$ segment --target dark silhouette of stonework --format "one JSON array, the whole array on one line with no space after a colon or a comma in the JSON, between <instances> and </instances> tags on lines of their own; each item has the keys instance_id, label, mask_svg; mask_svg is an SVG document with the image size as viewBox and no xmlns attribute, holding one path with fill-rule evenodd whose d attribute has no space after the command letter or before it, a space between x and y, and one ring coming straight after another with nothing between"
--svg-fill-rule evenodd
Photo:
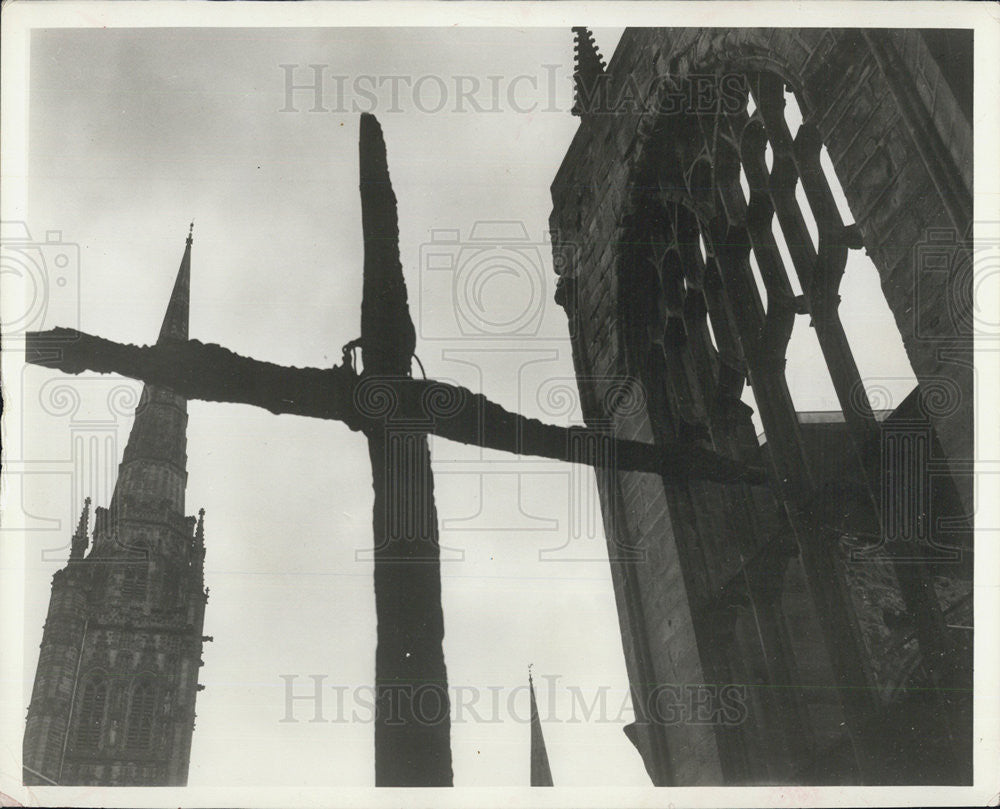
<instances>
[{"instance_id":1,"label":"dark silhouette of stonework","mask_svg":"<svg viewBox=\"0 0 1000 809\"><path fill-rule=\"evenodd\" d=\"M678 441L769 468L769 487L662 478L627 470L596 469L636 722L625 730L657 785L788 783L971 784L973 423L971 31L690 29L628 29L606 68L588 31L577 28L576 114L581 124L551 188L556 300L567 313L587 424L612 425L617 438L662 443ZM888 413L868 398L880 380L862 380L840 318L840 284L849 251L864 249L873 263L919 386ZM785 378L786 349L796 320L814 330L841 409L833 414L796 413ZM643 405L621 412L607 393L625 377L642 383ZM767 440L759 441L742 394L750 384ZM842 220L831 183L839 182L855 222ZM791 130L785 108L795 102L802 124ZM827 175L819 160L825 146L836 176Z\"/></svg>"},{"instance_id":2,"label":"dark silhouette of stonework","mask_svg":"<svg viewBox=\"0 0 1000 809\"><path fill-rule=\"evenodd\" d=\"M204 510L196 517L185 516L187 400L167 389L146 384L142 392L109 508L96 508L93 541L88 554L89 497L73 538L68 565L55 574L24 738L24 783L29 784L145 786L186 785L203 644L202 632L207 593L204 583ZM191 238L190 234L157 343L188 339Z\"/></svg>"}]
</instances>

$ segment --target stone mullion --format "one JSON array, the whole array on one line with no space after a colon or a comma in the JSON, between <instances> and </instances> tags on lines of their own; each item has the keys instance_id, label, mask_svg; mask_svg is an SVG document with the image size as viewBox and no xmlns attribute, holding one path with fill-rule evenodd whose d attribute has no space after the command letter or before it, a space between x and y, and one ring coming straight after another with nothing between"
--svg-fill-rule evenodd
<instances>
[{"instance_id":1,"label":"stone mullion","mask_svg":"<svg viewBox=\"0 0 1000 809\"><path fill-rule=\"evenodd\" d=\"M700 328L696 318L692 320L691 302L694 298L689 290L683 292L682 312L687 336L683 345L665 346L670 376L668 381L674 394L686 403L693 425L708 426L710 414L706 395L714 386L714 376L706 378L705 373L712 375L712 366L696 361L699 357L704 360L708 354L706 348L707 336L702 316ZM692 480L686 487L693 510L693 515L700 542L709 555L706 559L706 580L711 592L721 583L709 578L711 571L724 571L733 569L731 558L734 550L732 543L721 539L727 534L727 526L717 518L719 488ZM680 274L682 290L684 279L698 280L703 277L703 268L697 263L701 258L697 248L698 229L693 214L681 205L676 205L672 219L671 246L670 256L676 259L676 271ZM680 436L696 442L697 436Z\"/></svg>"},{"instance_id":2,"label":"stone mullion","mask_svg":"<svg viewBox=\"0 0 1000 809\"><path fill-rule=\"evenodd\" d=\"M692 213L686 212L688 217L680 229L679 247L684 253L685 262L694 267L694 277L700 285L688 291L687 311L690 349L697 368L703 370L698 376L712 439L715 449L733 457L741 457L742 450L731 415L715 405L719 384L720 364L716 350L712 348L706 321L709 309L709 294L705 291L711 284L708 266L697 245L701 229L698 221ZM726 530L740 542L734 550L738 553L740 567L745 563L744 552L753 553L759 545L756 534L756 521L753 509L747 507L751 494L747 487L741 487L739 491L727 488L722 492L726 503ZM724 312L718 312L718 319L723 320L724 342L732 355L742 356L733 331L731 322ZM736 526L732 515L742 513L744 518ZM717 307L720 290L715 289ZM753 462L753 458L744 458L749 462ZM716 275L715 282L721 283Z\"/></svg>"},{"instance_id":3,"label":"stone mullion","mask_svg":"<svg viewBox=\"0 0 1000 809\"><path fill-rule=\"evenodd\" d=\"M700 230L695 215L684 208L678 208L678 236L677 243L684 269L693 268L693 273L684 273L692 278L685 294L684 317L688 335L688 343L694 362L704 416L711 426L712 414L711 403L718 377L718 358L709 338L706 320L708 312L704 289L705 270L704 263L698 244Z\"/></svg>"},{"instance_id":4,"label":"stone mullion","mask_svg":"<svg viewBox=\"0 0 1000 809\"><path fill-rule=\"evenodd\" d=\"M824 357L827 363L865 479L872 508L880 524L883 518L878 487L883 473L879 448L880 428L872 412L855 359L839 317L839 287L846 264L849 237L820 162L821 140L814 126L805 123L793 142L783 115L784 99L780 78L772 77L760 82L758 104L775 153L776 167L779 153L793 161L816 220L819 233L819 250L812 265L816 271L799 275ZM894 567L903 598L917 625L919 642L925 652L925 664L933 681L941 683L948 681L953 651L931 577L923 564L897 561ZM779 193L785 195L784 204L775 205L798 272L799 264L792 250L792 241L801 242L805 226L799 211L797 230L794 216L781 217L782 209L799 209L794 197L794 177L790 172ZM772 189L776 186L772 172Z\"/></svg>"},{"instance_id":5,"label":"stone mullion","mask_svg":"<svg viewBox=\"0 0 1000 809\"><path fill-rule=\"evenodd\" d=\"M816 260L814 277L806 292L813 323L835 387L847 425L868 482L869 491L876 508L879 501L877 483L881 478L879 445L880 429L873 413L859 370L839 316L839 289L847 258L847 233L820 163L821 140L814 127L805 123L799 130L794 141L793 155L807 199L815 217L819 234L819 249ZM781 120L786 139L789 133Z\"/></svg>"},{"instance_id":6,"label":"stone mullion","mask_svg":"<svg viewBox=\"0 0 1000 809\"><path fill-rule=\"evenodd\" d=\"M690 589L692 613L702 669L706 681L720 686L734 681L733 645L719 622L728 623L716 608L715 595L722 586L717 574L734 568L725 560L738 550L728 538L730 532L726 520L727 507L719 508L720 489L697 481L666 483L664 490L685 568L685 579L695 584ZM684 266L691 257L680 242L692 238L697 239L697 230L682 227L686 211L669 199L665 204L674 216L654 219L655 234L640 240L656 258L662 294L672 295L669 305L659 305L656 310L682 316L661 334L662 349L650 382L687 422L707 421L709 414L705 394L704 368L697 364L695 355L707 357L707 331L702 318L701 331L696 328L683 280L687 276L698 275L701 268ZM745 779L745 764L750 749L744 732L738 728L733 731L719 730L715 736L726 781ZM673 426L683 438L684 426L678 422ZM727 492L721 491L724 502L728 501ZM709 390L715 387L713 375ZM657 328L666 327L662 320Z\"/></svg>"},{"instance_id":7,"label":"stone mullion","mask_svg":"<svg viewBox=\"0 0 1000 809\"><path fill-rule=\"evenodd\" d=\"M739 558L739 567L735 578L743 582L752 601L747 616L755 628L739 641L734 623L729 650L730 670L739 682L751 684L750 675L755 671L767 672L758 701L763 710L756 735L746 731L728 734L742 738L742 767L751 768L746 777L789 778L792 772L755 772L750 761L760 762L761 756L749 754L755 746L754 736L772 749L775 755L768 757L771 762L790 762L792 757L787 740L801 737L803 730L800 695L793 690L794 679L787 648L775 629L775 604L771 601L762 601L752 592L745 568L749 557L766 544L767 538L761 535L761 525L753 506L753 493L748 487L726 488L722 493L725 502L724 525L726 533L737 540L735 550ZM738 458L742 455L742 449L731 418L714 407L711 414L712 433L715 449ZM708 336L702 313L700 333L695 337L690 328L692 350L696 359L705 362L708 352ZM708 271L696 247L690 259L699 265L699 276L708 285ZM781 576L785 568L784 559L779 570L773 571L774 575ZM771 685L785 688L784 693L765 687ZM699 288L703 308L708 299ZM706 396L714 392L714 385L706 389Z\"/></svg>"},{"instance_id":8,"label":"stone mullion","mask_svg":"<svg viewBox=\"0 0 1000 809\"><path fill-rule=\"evenodd\" d=\"M684 531L686 555L690 562L697 565L697 572L690 570L697 576L697 602L702 604L714 585L709 576L713 568L710 557L716 553L714 533L704 524L705 510L694 487L680 483L665 487L674 517L675 528ZM660 368L662 372L662 393L671 404L678 417L677 422L671 425L677 437L684 438L685 424L697 422L698 403L690 384L690 371L686 357L686 340L678 342L663 334ZM682 271L675 243L675 234L671 225L665 225L670 228L668 239L670 245L660 261L662 286L681 284L679 294L683 296ZM680 305L676 315L683 315L683 300L673 302Z\"/></svg>"},{"instance_id":9,"label":"stone mullion","mask_svg":"<svg viewBox=\"0 0 1000 809\"><path fill-rule=\"evenodd\" d=\"M684 357L687 339L679 335L679 329L684 327L683 310L683 282L678 280L682 272L679 254L672 246L665 254L661 263L661 282L662 286L680 284L679 294L682 300L675 301L676 311L669 310L672 317L676 318L674 330L666 324L665 332L662 336L662 351L671 383L680 378L688 382L690 371ZM699 413L699 400L689 384L680 385L671 384L672 395L679 418L679 422L673 426L677 437L683 440L686 426L696 424Z\"/></svg>"},{"instance_id":10,"label":"stone mullion","mask_svg":"<svg viewBox=\"0 0 1000 809\"><path fill-rule=\"evenodd\" d=\"M737 668L733 664L736 651L732 641L730 621L716 609L716 595L720 592L726 571L732 571L735 552L738 565L739 549L733 546L727 516L730 505L727 488L700 481L687 481L665 488L678 535L683 535L688 558L699 566L700 589L691 604L702 667L707 681L720 687L737 681ZM699 353L695 345L706 336L691 329L690 310L685 306L685 322L688 327L687 340L683 346L664 346L666 383L671 395L686 400L696 421L706 424L709 413L704 397L704 380L698 372L695 354L708 355L703 344ZM744 728L719 728L716 734L720 760L727 783L746 779L745 767L750 748Z\"/></svg>"},{"instance_id":11,"label":"stone mullion","mask_svg":"<svg viewBox=\"0 0 1000 809\"><path fill-rule=\"evenodd\" d=\"M760 454L756 431L751 419L752 409L740 399L746 379L746 363L733 315L723 289L718 266L714 256L710 252L705 268L705 295L721 357L729 356L729 363L720 359L718 383L715 395L715 407L731 436L731 449L733 456L757 463ZM755 487L745 490L746 497L742 502L748 513L754 515L776 505L772 497L764 495L765 490ZM751 551L756 551L761 543L754 539Z\"/></svg>"},{"instance_id":12,"label":"stone mullion","mask_svg":"<svg viewBox=\"0 0 1000 809\"><path fill-rule=\"evenodd\" d=\"M737 331L730 313L726 310L721 280L714 256L710 254L706 261L704 293L708 311L718 348L718 362L721 367L729 359L738 371L745 363ZM742 392L742 384L739 391L734 390L733 394L737 400Z\"/></svg>"},{"instance_id":13,"label":"stone mullion","mask_svg":"<svg viewBox=\"0 0 1000 809\"><path fill-rule=\"evenodd\" d=\"M750 188L750 200L745 208L736 202L738 221L745 221L748 241L756 257L769 299L760 339L748 356L749 372L771 452L784 456L790 467L792 487L784 486L783 499L800 548L810 586L824 630L827 646L841 692L841 701L855 745L856 760L862 773L867 772L874 752L864 727L877 707L869 688L871 683L863 641L853 612L836 546L824 540L824 532L803 506L815 496L815 486L803 447L797 417L784 374L785 352L795 319L794 296L772 229L774 207L768 186L765 158L766 134L762 123L755 118L749 121L740 133L741 158ZM748 266L748 250L744 258Z\"/></svg>"},{"instance_id":14,"label":"stone mullion","mask_svg":"<svg viewBox=\"0 0 1000 809\"><path fill-rule=\"evenodd\" d=\"M854 746L855 763L863 779L873 775L878 753L874 740L866 730L866 724L874 714L876 702L869 686L866 662L855 622L847 607L849 595L844 589L835 554L829 544L822 541L819 526L813 524L799 505L813 490L812 478L803 453L797 418L781 368L776 368L760 350L760 334L763 326L758 294L748 262L750 243L746 230L738 225L731 227L720 218L713 223L711 237L725 291L729 299L748 364L748 373L767 436L770 460L775 472L776 492L781 498L797 541L831 662L839 699Z\"/></svg>"},{"instance_id":15,"label":"stone mullion","mask_svg":"<svg viewBox=\"0 0 1000 809\"><path fill-rule=\"evenodd\" d=\"M818 149L815 154L815 165L807 167L802 159L803 155L792 140L783 116L784 101L779 79L774 78L775 85L761 81L760 109L775 156L774 168L768 183L774 205L812 320L845 419L861 460L872 457L877 444L878 428L837 310L839 299L837 293L846 262L847 249L843 244L844 228L819 164ZM820 249L818 255L814 248L795 196L796 181L800 176L818 225ZM822 187L815 182L822 180Z\"/></svg>"},{"instance_id":16,"label":"stone mullion","mask_svg":"<svg viewBox=\"0 0 1000 809\"><path fill-rule=\"evenodd\" d=\"M794 690L794 658L780 653L788 647L783 641L775 614L776 608L774 602L761 602L752 589L745 568L740 573L751 600L751 618L758 633L758 644L764 656L756 655L756 667L766 672L770 684L788 686L788 691L776 701L772 693L762 694L762 701L779 720L771 727L771 743L779 751L778 760L787 760L789 754L783 739L802 735L803 727L802 718L804 707L800 702L802 694ZM721 287L713 297L718 319L731 339L743 337L743 345L755 345L754 336L760 333L762 326L762 309L745 257L750 250L747 244L741 281L742 294L730 295L729 301L739 300L739 312L732 312L726 302L727 288L731 294L734 278L722 279L720 263L732 245L727 243L722 258L717 255L714 243L719 240L717 232L715 239L707 238L716 257L712 267L706 271L706 278L718 277ZM771 397L758 395L758 407L773 411ZM758 367L755 389L773 370L764 371ZM762 411L762 419L774 430L775 417ZM736 342L734 346L741 356L748 353ZM784 384L783 374L774 382L780 386ZM790 430L797 430L797 424L786 424ZM728 243L731 239L728 235L722 240ZM774 387L772 383L765 383L768 388ZM792 699L791 705L787 702L789 695ZM738 505L732 513L739 511Z\"/></svg>"},{"instance_id":17,"label":"stone mullion","mask_svg":"<svg viewBox=\"0 0 1000 809\"><path fill-rule=\"evenodd\" d=\"M750 189L750 198L746 208L747 230L754 255L767 292L767 306L761 341L761 347L770 362L784 369L786 349L794 326L794 298L785 268L772 231L774 208L766 180L767 172L764 154L766 145L763 127L753 119L744 130L741 140L741 156Z\"/></svg>"},{"instance_id":18,"label":"stone mullion","mask_svg":"<svg viewBox=\"0 0 1000 809\"><path fill-rule=\"evenodd\" d=\"M819 138L810 138L811 130L804 127L803 137L796 141L793 154L820 231L820 247L808 286L810 309L849 426L857 444L866 478L877 481L879 472L868 459L879 457L872 451L864 452L877 440L877 429L851 352L836 311L839 300L837 290L846 262L846 231L819 163ZM744 131L744 165L751 188L750 233L771 301L772 286L764 262L776 252L769 249L759 253L755 234L769 247L773 240L768 218L765 231L765 215L774 209L772 186L763 158L764 138L748 139ZM942 617L935 604L932 583L915 568L900 569L897 565L897 575L908 606L917 620L932 669L947 659ZM773 86L765 82L759 101L759 117L774 124L775 112L780 110L773 96ZM776 150L775 161L779 179L788 184L788 165ZM877 501L869 484L873 507ZM839 572L837 560L833 558L834 569ZM772 205L764 205L764 194ZM809 163L805 158L809 146ZM792 240L801 244L801 237ZM758 210L752 211L755 202Z\"/></svg>"},{"instance_id":19,"label":"stone mullion","mask_svg":"<svg viewBox=\"0 0 1000 809\"><path fill-rule=\"evenodd\" d=\"M822 142L816 127L804 123L793 143L783 115L784 100L779 82L775 81L762 90L770 102L761 103L761 111L774 133L772 148L790 150L819 230L819 252L815 263L816 271L808 290L803 282L804 291L811 298L819 298L818 307L809 301L818 338L830 371L853 443L865 477L870 501L879 524L883 522L880 482L884 473L880 448L881 430L872 412L857 365L839 317L839 287L846 265L849 237L820 161ZM951 681L956 658L931 575L924 564L918 561L893 559L893 566L903 599L916 624L919 645L923 651L924 664L932 681L941 686ZM954 738L955 732L951 718L952 708L938 691L937 695L943 730ZM900 543L888 543L889 557L899 556Z\"/></svg>"},{"instance_id":20,"label":"stone mullion","mask_svg":"<svg viewBox=\"0 0 1000 809\"><path fill-rule=\"evenodd\" d=\"M816 220L819 237L819 248L815 263L815 271L808 287L803 282L803 289L807 297L814 327L827 360L829 369L847 423L863 450L873 450L878 441L878 427L854 357L839 317L839 288L846 267L849 233L842 221L820 163L821 141L812 126L803 125L796 136L791 154L801 179L808 202ZM786 141L791 142L783 117L780 122Z\"/></svg>"},{"instance_id":21,"label":"stone mullion","mask_svg":"<svg viewBox=\"0 0 1000 809\"><path fill-rule=\"evenodd\" d=\"M741 581L750 599L748 616L754 627L751 636L738 643L734 634L735 625L730 627L727 659L731 672L742 671L744 676L757 671L766 672L766 685L786 686L785 694L766 689L759 695L764 714L757 723L756 743L762 742L772 749L771 761L791 762L792 752L788 747L788 739L801 737L803 730L800 695L790 689L794 682L792 662L775 626L775 606L772 600L762 601L753 590L747 577L745 551L752 556L767 542L758 538L760 526L753 508L751 491L744 487L739 491L728 489L721 493L725 501L723 531L737 540L739 567L733 580ZM678 244L686 263L695 271L689 275L698 283L695 291L701 304L700 319L690 306L692 316L688 330L690 346L695 359L709 369L718 367L718 358L711 356L705 319L709 303L707 291L715 281L715 309L724 335L722 339L732 356L743 359L732 321L721 304L721 280L714 265L710 271L697 245L700 228L694 215L679 208L679 219L688 213L678 226ZM712 407L710 414L715 448L740 457L741 448L729 416ZM761 757L748 755L755 744L753 735L743 734L725 734L742 744L742 767L752 767L749 761L759 762ZM718 382L717 372L710 378L700 375L706 400L715 393ZM791 772L774 772L769 767L766 773L754 772L751 777L788 778ZM772 574L780 578L785 568L783 563Z\"/></svg>"},{"instance_id":22,"label":"stone mullion","mask_svg":"<svg viewBox=\"0 0 1000 809\"><path fill-rule=\"evenodd\" d=\"M715 410L719 413L719 421L724 424L729 441L727 448L732 455L754 463L759 462L760 451L756 431L751 419L753 410L740 399L746 379L746 362L733 315L724 292L715 256L710 253L705 265L705 295L721 355L728 355L730 363L719 362L719 378L716 394ZM748 524L758 526L747 534L747 553L756 552L768 538L760 533L758 515L776 506L776 502L767 490L756 487L747 487L741 493L738 506L745 513Z\"/></svg>"},{"instance_id":23,"label":"stone mullion","mask_svg":"<svg viewBox=\"0 0 1000 809\"><path fill-rule=\"evenodd\" d=\"M873 508L877 510L878 496L875 483L879 478L878 427L838 313L838 290L846 262L847 249L844 243L844 227L819 162L819 149L815 149L811 161L806 161L801 142L793 142L784 117L783 85L779 77L764 75L759 78L756 95L759 112L774 153L774 165L769 177L756 176L755 180L768 188L812 321L860 466L865 475ZM820 249L815 251L795 195L796 182L800 177L817 221Z\"/></svg>"}]
</instances>

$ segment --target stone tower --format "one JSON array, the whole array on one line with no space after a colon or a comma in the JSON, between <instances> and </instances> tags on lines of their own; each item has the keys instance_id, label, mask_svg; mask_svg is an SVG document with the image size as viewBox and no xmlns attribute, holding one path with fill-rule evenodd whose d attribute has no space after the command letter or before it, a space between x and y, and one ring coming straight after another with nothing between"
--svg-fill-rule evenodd
<instances>
[{"instance_id":1,"label":"stone tower","mask_svg":"<svg viewBox=\"0 0 1000 809\"><path fill-rule=\"evenodd\" d=\"M72 540L69 563L55 574L24 737L24 783L29 784L150 786L186 785L203 644L202 632L207 591L204 585L204 510L196 517L185 516L187 401L169 390L148 385L143 389L109 508L96 508L92 545L88 553L89 497ZM188 338L191 237L190 233L157 342Z\"/></svg>"}]
</instances>

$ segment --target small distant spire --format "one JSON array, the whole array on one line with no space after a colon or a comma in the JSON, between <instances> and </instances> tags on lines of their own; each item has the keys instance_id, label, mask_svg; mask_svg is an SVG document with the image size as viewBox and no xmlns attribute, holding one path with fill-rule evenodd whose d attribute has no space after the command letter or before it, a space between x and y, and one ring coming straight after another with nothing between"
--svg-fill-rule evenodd
<instances>
[{"instance_id":1,"label":"small distant spire","mask_svg":"<svg viewBox=\"0 0 1000 809\"><path fill-rule=\"evenodd\" d=\"M572 29L575 36L575 53L574 76L575 98L571 113L576 116L582 116L584 112L594 111L598 105L597 92L600 79L605 76L605 63L596 45L592 32L587 27L577 26Z\"/></svg>"},{"instance_id":2,"label":"small distant spire","mask_svg":"<svg viewBox=\"0 0 1000 809\"><path fill-rule=\"evenodd\" d=\"M204 508L200 508L198 514L198 519L195 531L195 539L197 543L204 543L204 518L205 512Z\"/></svg>"},{"instance_id":3,"label":"small distant spire","mask_svg":"<svg viewBox=\"0 0 1000 809\"><path fill-rule=\"evenodd\" d=\"M86 536L88 531L90 506L92 501L89 496L84 499L84 505L78 524L76 534L79 536Z\"/></svg>"},{"instance_id":4,"label":"small distant spire","mask_svg":"<svg viewBox=\"0 0 1000 809\"><path fill-rule=\"evenodd\" d=\"M530 786L535 787L553 787L553 781L539 717L531 673L531 667L529 663L530 724Z\"/></svg>"},{"instance_id":5,"label":"small distant spire","mask_svg":"<svg viewBox=\"0 0 1000 809\"><path fill-rule=\"evenodd\" d=\"M72 539L70 559L78 559L82 558L89 544L88 535L91 498L86 497L82 511L76 530Z\"/></svg>"},{"instance_id":6,"label":"small distant spire","mask_svg":"<svg viewBox=\"0 0 1000 809\"><path fill-rule=\"evenodd\" d=\"M191 245L193 240L193 233L194 221L192 220L189 227L189 231L186 242L187 245Z\"/></svg>"}]
</instances>

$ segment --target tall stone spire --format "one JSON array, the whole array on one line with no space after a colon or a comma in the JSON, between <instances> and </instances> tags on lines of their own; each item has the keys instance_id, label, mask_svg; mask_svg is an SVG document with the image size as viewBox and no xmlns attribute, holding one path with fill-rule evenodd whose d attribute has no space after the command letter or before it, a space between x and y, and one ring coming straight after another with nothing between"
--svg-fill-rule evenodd
<instances>
[{"instance_id":1,"label":"tall stone spire","mask_svg":"<svg viewBox=\"0 0 1000 809\"><path fill-rule=\"evenodd\" d=\"M168 511L183 518L185 505L187 399L167 389L145 384L136 411L136 415L123 456L115 489L108 512L113 526L108 526L113 534L131 514L141 519L139 512ZM183 255L159 333L157 343L188 338L190 292L190 268L193 237L190 229ZM98 528L102 527L100 518Z\"/></svg>"},{"instance_id":2,"label":"tall stone spire","mask_svg":"<svg viewBox=\"0 0 1000 809\"><path fill-rule=\"evenodd\" d=\"M166 339L188 340L188 335L190 292L190 258L193 239L193 221L189 227L185 250L163 321L157 342L161 343Z\"/></svg>"},{"instance_id":3,"label":"tall stone spire","mask_svg":"<svg viewBox=\"0 0 1000 809\"><path fill-rule=\"evenodd\" d=\"M87 554L90 499L86 500L71 546L70 563L55 573L24 736L23 775L25 784L133 786L181 786L187 782L197 695L205 687L198 683L203 643L211 638L202 635L208 590L204 585L205 532L204 511L185 517L187 400L167 388L145 385L139 401L109 508L96 508L92 547ZM159 332L158 343L188 339L192 237L190 231Z\"/></svg>"}]
</instances>

